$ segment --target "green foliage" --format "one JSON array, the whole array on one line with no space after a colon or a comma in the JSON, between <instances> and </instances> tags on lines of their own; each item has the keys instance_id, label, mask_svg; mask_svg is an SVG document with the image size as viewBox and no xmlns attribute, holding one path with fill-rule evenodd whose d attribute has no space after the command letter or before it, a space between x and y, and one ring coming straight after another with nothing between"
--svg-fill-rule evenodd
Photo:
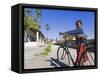
<instances>
[{"instance_id":1,"label":"green foliage","mask_svg":"<svg viewBox=\"0 0 100 77\"><path fill-rule=\"evenodd\" d=\"M37 21L30 16L24 16L24 30L29 30L27 29L32 28L36 30L39 30L39 25Z\"/></svg>"},{"instance_id":2,"label":"green foliage","mask_svg":"<svg viewBox=\"0 0 100 77\"><path fill-rule=\"evenodd\" d=\"M44 49L40 52L42 53L36 54L34 55L36 56L40 56L41 55L45 57L48 56L51 51L52 47L50 42L45 49L44 47Z\"/></svg>"},{"instance_id":3,"label":"green foliage","mask_svg":"<svg viewBox=\"0 0 100 77\"><path fill-rule=\"evenodd\" d=\"M40 53L41 54L39 55L48 56L51 50L51 44L47 44L49 45Z\"/></svg>"},{"instance_id":4,"label":"green foliage","mask_svg":"<svg viewBox=\"0 0 100 77\"><path fill-rule=\"evenodd\" d=\"M24 18L24 30L28 31L29 28L34 28L32 29L39 30L40 29L40 25L39 22L41 14L41 10L39 9L35 9L34 13L35 15L33 20L33 17L28 13L31 13L31 11L32 10L28 9L24 12L28 12L26 13L30 15L25 15Z\"/></svg>"}]
</instances>

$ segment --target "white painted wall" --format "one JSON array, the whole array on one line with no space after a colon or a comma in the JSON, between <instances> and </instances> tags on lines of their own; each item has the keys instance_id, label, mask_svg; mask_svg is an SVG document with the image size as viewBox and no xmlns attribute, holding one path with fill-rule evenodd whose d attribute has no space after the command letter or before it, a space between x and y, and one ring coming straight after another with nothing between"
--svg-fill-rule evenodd
<instances>
[{"instance_id":1,"label":"white painted wall","mask_svg":"<svg viewBox=\"0 0 100 77\"><path fill-rule=\"evenodd\" d=\"M70 71L54 72L38 73L36 73L22 74L23 75L15 73L11 71L10 72L11 53L11 6L18 3L30 3L35 4L35 3L39 4L43 4L56 5L54 4L59 5L71 6L86 7L94 7L99 8L99 16L98 18L99 20L97 20L100 21L100 6L100 0L0 0L0 53L1 51L0 56L0 77L77 77L75 76L80 77L99 77L100 73L100 67L99 69L91 70L84 70ZM97 53L99 54L98 58L99 56L99 68L100 66L100 52ZM99 21L98 23L99 26L100 24L100 22ZM100 40L98 42L100 46ZM98 38L100 39L100 38L100 34ZM100 47L99 48L98 52L99 51L100 51ZM100 26L98 27L100 29ZM98 31L100 32L100 30Z\"/></svg>"},{"instance_id":2,"label":"white painted wall","mask_svg":"<svg viewBox=\"0 0 100 77\"><path fill-rule=\"evenodd\" d=\"M36 41L38 44L39 38L39 32L37 30L36 35Z\"/></svg>"}]
</instances>

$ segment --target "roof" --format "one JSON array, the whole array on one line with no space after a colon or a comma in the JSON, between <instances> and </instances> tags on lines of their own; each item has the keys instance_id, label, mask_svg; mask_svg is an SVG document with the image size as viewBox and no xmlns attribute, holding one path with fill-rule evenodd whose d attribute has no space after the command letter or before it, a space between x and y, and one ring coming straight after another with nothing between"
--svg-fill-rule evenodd
<instances>
[{"instance_id":1,"label":"roof","mask_svg":"<svg viewBox=\"0 0 100 77\"><path fill-rule=\"evenodd\" d=\"M39 30L36 30L32 28L29 29L33 32L35 32L39 31L39 33L43 36L41 37L45 37L43 33Z\"/></svg>"}]
</instances>

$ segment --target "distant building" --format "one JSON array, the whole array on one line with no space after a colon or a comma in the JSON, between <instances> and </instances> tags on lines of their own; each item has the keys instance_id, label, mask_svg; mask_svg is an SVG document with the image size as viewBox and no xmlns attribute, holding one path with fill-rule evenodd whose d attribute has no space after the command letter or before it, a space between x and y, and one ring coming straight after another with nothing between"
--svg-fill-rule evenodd
<instances>
[{"instance_id":1,"label":"distant building","mask_svg":"<svg viewBox=\"0 0 100 77\"><path fill-rule=\"evenodd\" d=\"M45 39L44 35L43 34L40 30L38 31L39 30L35 30L31 28L30 28L28 32L24 32L24 42L26 45L27 46L32 46L30 45L35 46L37 46L44 45Z\"/></svg>"}]
</instances>

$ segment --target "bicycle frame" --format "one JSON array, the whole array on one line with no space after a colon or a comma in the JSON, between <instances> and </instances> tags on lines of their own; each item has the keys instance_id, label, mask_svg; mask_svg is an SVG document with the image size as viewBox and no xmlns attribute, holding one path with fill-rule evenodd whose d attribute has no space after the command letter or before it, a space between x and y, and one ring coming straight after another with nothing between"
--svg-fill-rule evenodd
<instances>
[{"instance_id":1,"label":"bicycle frame","mask_svg":"<svg viewBox=\"0 0 100 77\"><path fill-rule=\"evenodd\" d=\"M75 62L74 59L73 59L71 54L68 48L68 40L65 39L65 41L63 45L60 45L59 49L60 48L62 47L65 51L66 52L65 55L63 50L62 58L64 59L67 54L68 54L68 55L70 58L74 66L78 65L76 64L80 65L81 58L80 57L84 56L82 54L87 50L81 47L80 46L79 48L79 52L81 52L81 54L82 55L78 54ZM82 48L83 52L82 50L82 53L80 49ZM89 53L90 56L93 56L91 54ZM58 36L61 38L62 38L60 35ZM94 59L92 57L90 58ZM89 62L91 65L90 61ZM81 44L79 45L81 46ZM65 36L65 38L66 38L66 37ZM78 59L77 60L77 58L78 58Z\"/></svg>"}]
</instances>

